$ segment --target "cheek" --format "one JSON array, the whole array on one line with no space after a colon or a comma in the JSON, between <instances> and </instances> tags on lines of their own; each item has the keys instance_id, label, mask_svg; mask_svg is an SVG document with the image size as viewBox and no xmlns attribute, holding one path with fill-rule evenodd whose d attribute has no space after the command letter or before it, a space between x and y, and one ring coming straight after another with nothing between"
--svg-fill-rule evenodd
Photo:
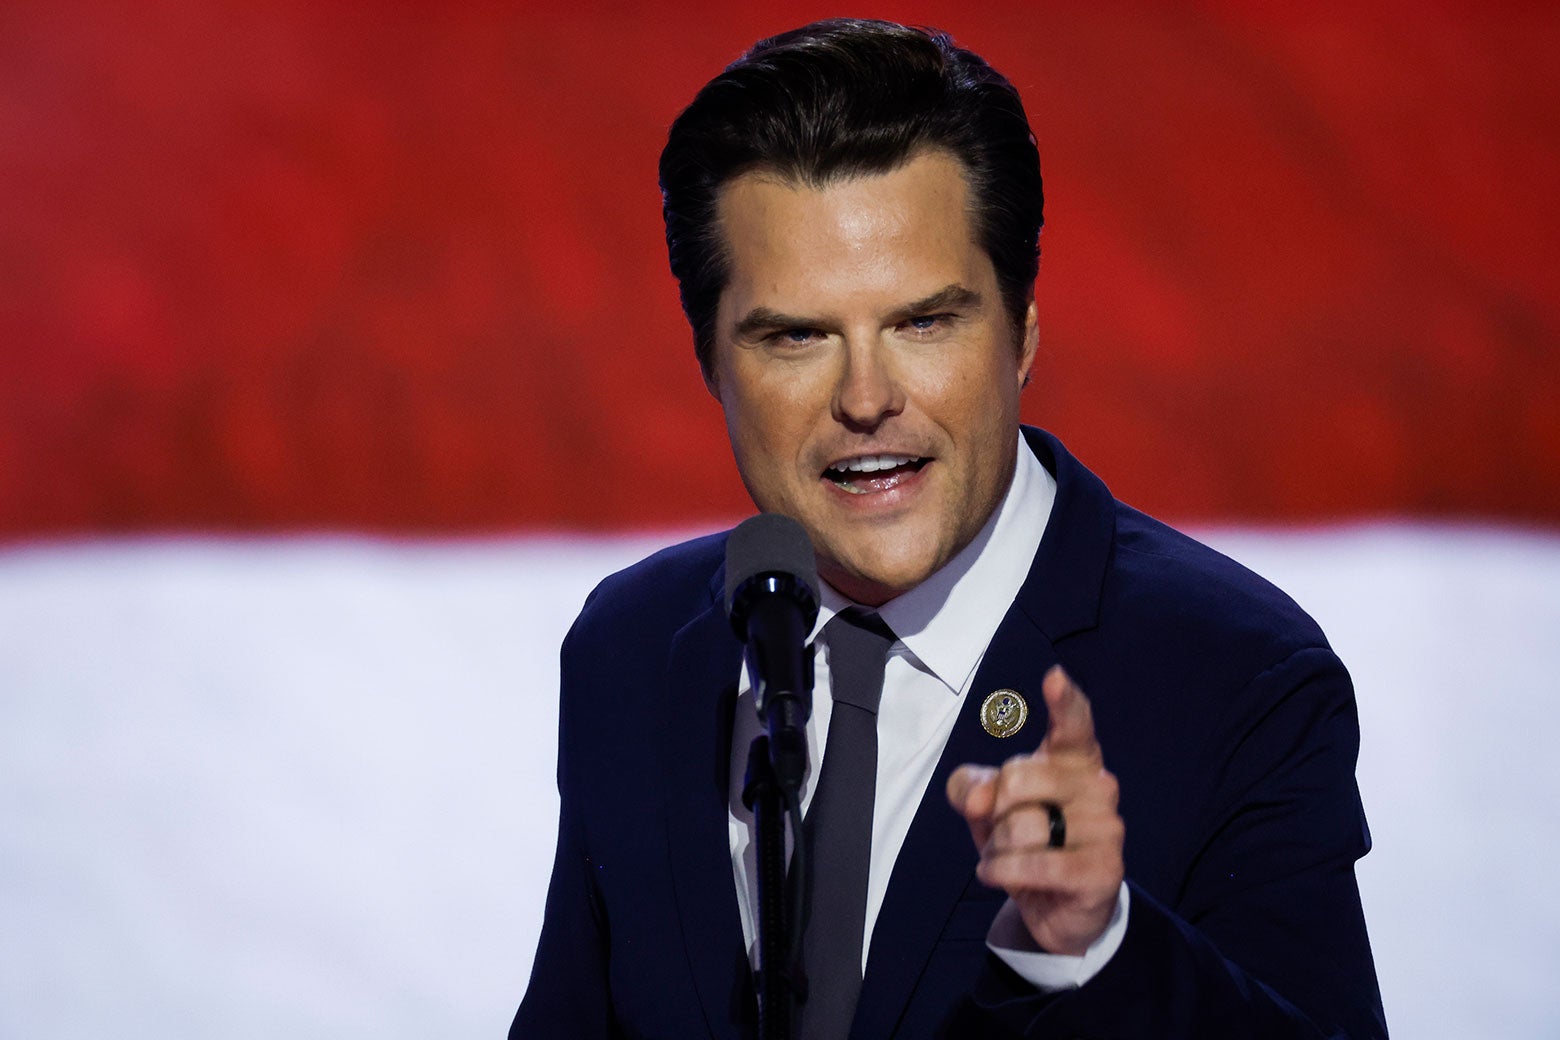
<instances>
[{"instance_id":1,"label":"cheek","mask_svg":"<svg viewBox=\"0 0 1560 1040\"><path fill-rule=\"evenodd\" d=\"M992 373L988 367L979 365L940 365L923 370L911 395L948 434L956 439L962 439L1000 421L997 402L992 395Z\"/></svg>"},{"instance_id":2,"label":"cheek","mask_svg":"<svg viewBox=\"0 0 1560 1040\"><path fill-rule=\"evenodd\" d=\"M745 481L751 486L773 486L784 479L805 440L805 424L798 421L799 412L793 404L775 392L751 386L738 393L724 393L721 402L725 415L728 434Z\"/></svg>"},{"instance_id":3,"label":"cheek","mask_svg":"<svg viewBox=\"0 0 1560 1040\"><path fill-rule=\"evenodd\" d=\"M971 364L946 376L939 387L934 419L950 439L962 461L958 472L967 492L981 498L989 484L1000 481L1009 441L1016 440L1019 392L1016 364L993 361L983 364Z\"/></svg>"},{"instance_id":4,"label":"cheek","mask_svg":"<svg viewBox=\"0 0 1560 1040\"><path fill-rule=\"evenodd\" d=\"M755 443L766 443L776 447L800 443L819 414L821 408L827 414L826 398L820 402L818 380L806 370L774 368L776 369L744 372L742 378L726 379L720 401L727 418L727 424L734 436L740 431L743 439Z\"/></svg>"}]
</instances>

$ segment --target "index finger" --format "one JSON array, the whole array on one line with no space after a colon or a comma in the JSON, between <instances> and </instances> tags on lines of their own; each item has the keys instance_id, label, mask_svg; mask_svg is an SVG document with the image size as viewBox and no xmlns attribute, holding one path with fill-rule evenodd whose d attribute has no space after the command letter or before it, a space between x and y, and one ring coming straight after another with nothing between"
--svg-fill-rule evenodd
<instances>
[{"instance_id":1,"label":"index finger","mask_svg":"<svg viewBox=\"0 0 1560 1040\"><path fill-rule=\"evenodd\" d=\"M1099 753L1089 700L1060 665L1055 665L1045 674L1042 690L1049 717L1047 730L1040 749L1049 752L1070 752Z\"/></svg>"}]
</instances>

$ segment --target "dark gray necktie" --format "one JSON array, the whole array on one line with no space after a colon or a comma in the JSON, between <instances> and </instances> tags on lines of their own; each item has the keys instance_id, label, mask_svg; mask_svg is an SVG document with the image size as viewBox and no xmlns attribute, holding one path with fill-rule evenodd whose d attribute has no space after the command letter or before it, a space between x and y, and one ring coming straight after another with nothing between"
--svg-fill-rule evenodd
<instances>
[{"instance_id":1,"label":"dark gray necktie","mask_svg":"<svg viewBox=\"0 0 1560 1040\"><path fill-rule=\"evenodd\" d=\"M831 619L824 632L829 651L830 688L833 705L820 776L803 825L811 839L811 909L803 945L809 995L801 1009L799 1037L809 1040L843 1040L849 1033L861 984L861 967L877 763L877 717L887 653L896 637L879 616L852 608Z\"/></svg>"}]
</instances>

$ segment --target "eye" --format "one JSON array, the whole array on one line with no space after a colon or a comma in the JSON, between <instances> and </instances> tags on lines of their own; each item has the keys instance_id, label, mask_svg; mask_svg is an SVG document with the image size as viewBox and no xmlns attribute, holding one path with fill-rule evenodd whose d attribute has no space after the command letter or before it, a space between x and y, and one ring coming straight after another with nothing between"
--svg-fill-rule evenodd
<instances>
[{"instance_id":1,"label":"eye","mask_svg":"<svg viewBox=\"0 0 1560 1040\"><path fill-rule=\"evenodd\" d=\"M951 322L953 315L945 313L917 315L902 321L900 328L913 334L925 335L937 332Z\"/></svg>"},{"instance_id":2,"label":"eye","mask_svg":"<svg viewBox=\"0 0 1560 1040\"><path fill-rule=\"evenodd\" d=\"M777 345L786 346L803 346L814 342L824 335L819 330L802 327L792 327L778 330L769 334L766 338Z\"/></svg>"}]
</instances>

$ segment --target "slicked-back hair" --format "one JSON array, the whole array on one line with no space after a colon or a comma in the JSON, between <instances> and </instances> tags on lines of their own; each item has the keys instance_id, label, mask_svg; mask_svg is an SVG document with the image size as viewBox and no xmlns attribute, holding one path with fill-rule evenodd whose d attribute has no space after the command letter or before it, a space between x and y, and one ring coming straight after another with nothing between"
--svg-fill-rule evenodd
<instances>
[{"instance_id":1,"label":"slicked-back hair","mask_svg":"<svg viewBox=\"0 0 1560 1040\"><path fill-rule=\"evenodd\" d=\"M743 173L760 169L813 189L856 176L891 172L926 150L943 150L960 160L970 196L973 233L994 266L1004 305L1018 334L1038 270L1043 197L1037 149L1017 90L978 55L958 47L943 33L879 21L840 19L817 22L761 41L706 85L672 124L659 167L668 253L705 377L712 375L716 309L730 273L716 208L723 185Z\"/></svg>"}]
</instances>

